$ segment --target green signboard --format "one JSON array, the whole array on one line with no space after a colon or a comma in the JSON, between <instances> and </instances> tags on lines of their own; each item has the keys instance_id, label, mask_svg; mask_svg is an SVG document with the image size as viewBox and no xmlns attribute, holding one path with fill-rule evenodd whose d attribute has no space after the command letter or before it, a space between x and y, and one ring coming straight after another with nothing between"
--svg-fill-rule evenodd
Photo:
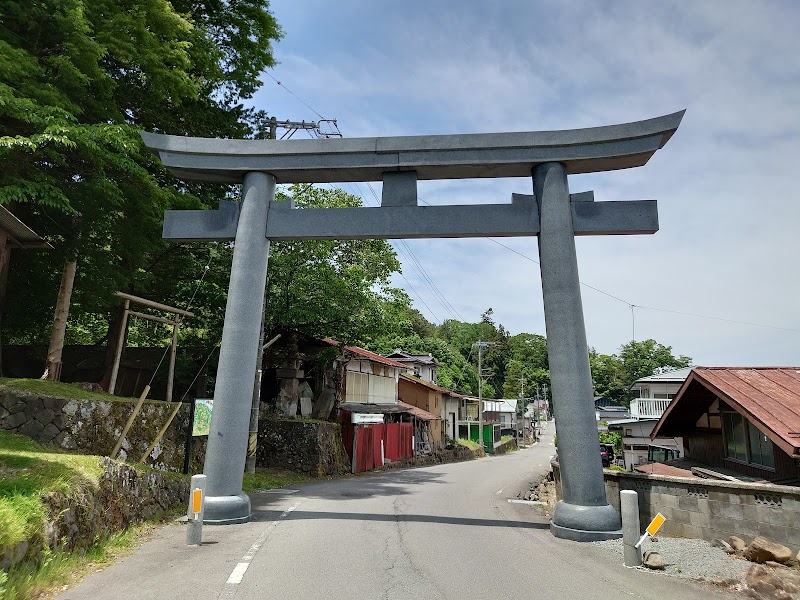
<instances>
[{"instance_id":1,"label":"green signboard","mask_svg":"<svg viewBox=\"0 0 800 600\"><path fill-rule=\"evenodd\" d=\"M194 416L192 434L194 436L201 436L209 434L213 403L213 399L195 399Z\"/></svg>"}]
</instances>

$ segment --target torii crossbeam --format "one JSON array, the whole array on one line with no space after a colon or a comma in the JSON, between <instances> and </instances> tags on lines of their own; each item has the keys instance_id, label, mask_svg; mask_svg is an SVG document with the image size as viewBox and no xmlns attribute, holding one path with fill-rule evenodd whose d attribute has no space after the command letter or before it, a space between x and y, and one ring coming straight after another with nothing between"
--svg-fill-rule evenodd
<instances>
[{"instance_id":1,"label":"torii crossbeam","mask_svg":"<svg viewBox=\"0 0 800 600\"><path fill-rule=\"evenodd\" d=\"M550 528L555 536L581 541L620 537L620 517L606 499L594 417L593 393L573 236L654 233L658 228L656 200L594 202L593 192L569 194L567 175L640 167L671 138L682 118L684 111L644 121L603 127L563 131L312 140L230 140L197 138L141 133L144 140L172 173L181 178L243 184L241 202L221 202L217 211L167 211L163 238L172 241L235 241L235 245L215 392L215 404L206 456L207 495L204 520L215 523L246 522L250 517L250 500L242 490L249 421L270 240L538 236L548 351L558 436L563 498L557 505ZM417 180L533 176L534 195L513 195L511 204L417 206ZM383 180L381 208L294 209L292 202L275 202L276 183L315 183Z\"/></svg>"}]
</instances>

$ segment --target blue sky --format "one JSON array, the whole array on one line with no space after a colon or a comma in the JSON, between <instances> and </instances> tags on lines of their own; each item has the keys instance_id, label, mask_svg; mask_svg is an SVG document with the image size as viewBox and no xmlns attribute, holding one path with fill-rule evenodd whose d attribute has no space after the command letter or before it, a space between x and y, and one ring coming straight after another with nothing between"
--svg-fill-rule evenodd
<instances>
[{"instance_id":1,"label":"blue sky","mask_svg":"<svg viewBox=\"0 0 800 600\"><path fill-rule=\"evenodd\" d=\"M274 48L279 65L269 72L303 102L266 76L253 104L284 120L335 118L346 137L566 129L634 121L687 109L682 125L669 143L644 168L570 178L571 192L594 189L596 200L658 199L661 231L652 236L590 237L576 240L582 281L622 300L582 287L588 342L600 352L611 353L631 339L634 321L636 339L653 338L702 365L800 365L800 194L794 177L800 163L800 41L800 4L789 2L535 2L418 2L274 0L270 7L287 34ZM398 247L405 277L394 281L409 292L417 308L435 323L451 317L475 322L488 307L511 333L545 333L535 238L410 240ZM532 193L530 179L419 182L419 197L429 204L510 203L511 193ZM652 307L768 326L762 327L656 311ZM424 279L409 250L447 301L439 299ZM376 204L367 185L343 185Z\"/></svg>"}]
</instances>

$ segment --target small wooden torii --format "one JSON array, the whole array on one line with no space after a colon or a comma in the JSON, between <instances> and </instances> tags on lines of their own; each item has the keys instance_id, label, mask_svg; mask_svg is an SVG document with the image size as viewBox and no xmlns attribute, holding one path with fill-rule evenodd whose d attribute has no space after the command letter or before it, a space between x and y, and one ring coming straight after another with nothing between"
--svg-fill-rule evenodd
<instances>
[{"instance_id":1,"label":"small wooden torii","mask_svg":"<svg viewBox=\"0 0 800 600\"><path fill-rule=\"evenodd\" d=\"M195 316L191 312L118 291L114 294L123 300L123 317L121 321L108 392L113 395L115 389L123 350L125 346L125 334L129 315L173 326L172 336L167 382L166 396L165 400L169 403L172 399L178 328L181 316L190 317ZM135 407L117 441L110 455L111 459L117 455L121 447L122 443L140 410L150 390L149 383L144 389ZM129 308L131 303L137 304L175 315L173 319L169 319L135 311ZM163 432L158 437L156 441L162 436Z\"/></svg>"}]
</instances>

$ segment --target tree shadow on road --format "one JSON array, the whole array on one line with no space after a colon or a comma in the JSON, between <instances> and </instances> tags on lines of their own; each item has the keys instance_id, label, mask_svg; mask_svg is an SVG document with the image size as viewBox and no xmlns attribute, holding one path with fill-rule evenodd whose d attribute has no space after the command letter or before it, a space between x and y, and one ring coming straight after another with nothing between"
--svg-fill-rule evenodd
<instances>
[{"instance_id":1,"label":"tree shadow on road","mask_svg":"<svg viewBox=\"0 0 800 600\"><path fill-rule=\"evenodd\" d=\"M303 520L339 520L395 522L399 523L410 522L441 524L449 525L532 529L549 530L549 523L543 523L520 521L513 521L502 519L487 519L445 516L439 515L395 514L360 513L327 512L317 511L301 511L295 510L286 517L286 521ZM257 515L258 520L277 520L281 512L277 511L254 509L254 516Z\"/></svg>"},{"instance_id":2,"label":"tree shadow on road","mask_svg":"<svg viewBox=\"0 0 800 600\"><path fill-rule=\"evenodd\" d=\"M356 476L347 476L340 479L320 481L308 484L293 486L293 489L300 489L302 497L313 498L320 498L328 500L348 500L378 496L400 496L412 493L415 486L430 484L448 484L442 479L444 474L420 470L408 470L389 472L377 472ZM254 492L250 495L254 505L260 505L268 503L266 497L267 493ZM269 496L279 495L280 490L270 490Z\"/></svg>"}]
</instances>

